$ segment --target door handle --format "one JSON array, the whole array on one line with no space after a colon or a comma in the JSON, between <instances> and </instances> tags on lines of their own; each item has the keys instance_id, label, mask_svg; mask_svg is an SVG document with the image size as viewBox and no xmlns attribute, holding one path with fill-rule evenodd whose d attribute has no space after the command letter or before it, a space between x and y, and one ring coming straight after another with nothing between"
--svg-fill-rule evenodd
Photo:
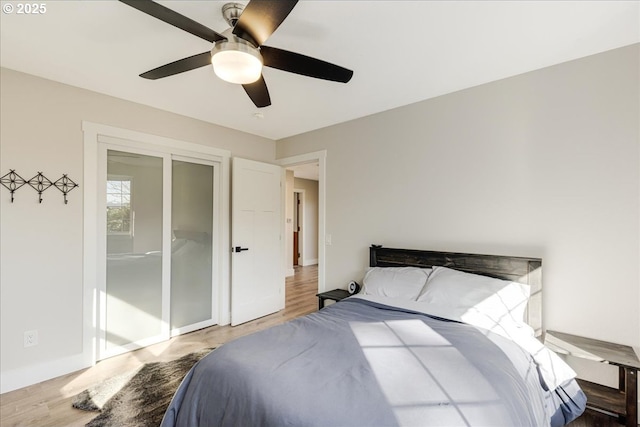
<instances>
[{"instance_id":1,"label":"door handle","mask_svg":"<svg viewBox=\"0 0 640 427\"><path fill-rule=\"evenodd\" d=\"M231 251L236 252L248 251L250 249L248 248L243 248L239 246L237 246Z\"/></svg>"}]
</instances>

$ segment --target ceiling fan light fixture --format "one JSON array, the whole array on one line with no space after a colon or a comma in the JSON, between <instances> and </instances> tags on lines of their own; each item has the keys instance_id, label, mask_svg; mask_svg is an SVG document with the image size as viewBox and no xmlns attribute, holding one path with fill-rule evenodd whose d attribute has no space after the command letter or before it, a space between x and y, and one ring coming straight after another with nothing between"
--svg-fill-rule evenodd
<instances>
[{"instance_id":1,"label":"ceiling fan light fixture","mask_svg":"<svg viewBox=\"0 0 640 427\"><path fill-rule=\"evenodd\" d=\"M263 62L262 57L257 49L245 43L228 40L216 43L211 52L212 57L211 61L216 75L220 78L228 82L238 84L248 84L256 81L261 77Z\"/></svg>"}]
</instances>

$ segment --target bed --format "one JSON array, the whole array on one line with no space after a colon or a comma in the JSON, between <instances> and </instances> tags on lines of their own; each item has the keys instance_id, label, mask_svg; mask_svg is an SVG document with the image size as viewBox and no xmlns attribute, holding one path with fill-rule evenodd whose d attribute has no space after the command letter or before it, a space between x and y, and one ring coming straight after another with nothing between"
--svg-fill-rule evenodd
<instances>
[{"instance_id":1,"label":"bed","mask_svg":"<svg viewBox=\"0 0 640 427\"><path fill-rule=\"evenodd\" d=\"M583 412L587 400L574 379L576 373L539 341L542 331L542 264L540 259L386 248L372 244L370 251L370 267L364 277L362 292L311 314L225 344L212 352L195 365L182 382L164 416L162 426L526 426L564 426Z\"/></svg>"}]
</instances>

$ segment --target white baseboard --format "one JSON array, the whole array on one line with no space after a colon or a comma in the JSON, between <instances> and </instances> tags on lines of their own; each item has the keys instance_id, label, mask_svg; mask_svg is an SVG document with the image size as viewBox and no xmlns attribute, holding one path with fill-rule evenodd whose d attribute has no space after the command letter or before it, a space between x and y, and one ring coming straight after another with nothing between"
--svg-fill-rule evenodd
<instances>
[{"instance_id":1,"label":"white baseboard","mask_svg":"<svg viewBox=\"0 0 640 427\"><path fill-rule=\"evenodd\" d=\"M286 273L286 277L289 277L294 276L295 272L294 268L289 268L291 269L287 269Z\"/></svg>"},{"instance_id":2,"label":"white baseboard","mask_svg":"<svg viewBox=\"0 0 640 427\"><path fill-rule=\"evenodd\" d=\"M0 393L4 393L25 387L63 375L89 367L83 354L68 357L52 361L6 371L0 373Z\"/></svg>"},{"instance_id":3,"label":"white baseboard","mask_svg":"<svg viewBox=\"0 0 640 427\"><path fill-rule=\"evenodd\" d=\"M304 259L302 262L302 266L318 265L318 259L316 258L314 259Z\"/></svg>"}]
</instances>

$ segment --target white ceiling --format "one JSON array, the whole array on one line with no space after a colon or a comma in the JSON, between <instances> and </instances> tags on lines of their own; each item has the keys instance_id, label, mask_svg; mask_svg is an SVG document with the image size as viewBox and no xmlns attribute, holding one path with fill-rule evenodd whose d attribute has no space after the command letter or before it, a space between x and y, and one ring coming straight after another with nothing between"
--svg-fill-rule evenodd
<instances>
[{"instance_id":1,"label":"white ceiling","mask_svg":"<svg viewBox=\"0 0 640 427\"><path fill-rule=\"evenodd\" d=\"M272 98L271 107L256 109L241 87L218 80L210 66L152 82L137 76L144 71L210 49L208 42L146 15L120 2L90 0L72 1L46 0L46 13L39 15L0 13L0 66L9 68L276 140L529 71L634 43L640 42L640 2L636 1L341 1L301 1L265 44L319 58L354 70L354 78L347 84L328 82L267 68L263 72ZM160 1L160 3L219 32L227 27L219 12L224 1L181 1ZM2 1L2 5L22 3L15 1ZM254 117L259 111L264 118Z\"/></svg>"}]
</instances>

